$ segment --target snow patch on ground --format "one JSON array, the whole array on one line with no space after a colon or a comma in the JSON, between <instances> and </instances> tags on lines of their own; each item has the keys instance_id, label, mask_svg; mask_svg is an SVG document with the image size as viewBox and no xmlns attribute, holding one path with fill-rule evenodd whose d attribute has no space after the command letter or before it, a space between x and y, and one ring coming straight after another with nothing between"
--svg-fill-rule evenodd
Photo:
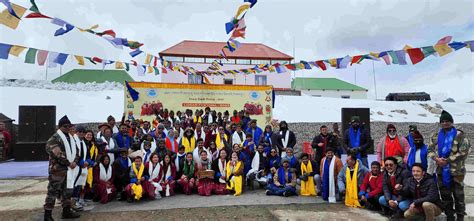
<instances>
[{"instance_id":1,"label":"snow patch on ground","mask_svg":"<svg viewBox=\"0 0 474 221\"><path fill-rule=\"evenodd\" d=\"M421 102L394 102L367 100L328 98L305 96L276 96L275 107L273 111L273 118L280 120L285 120L292 123L299 122L339 122L341 118L341 108L370 108L371 116L371 121L394 122L409 122L434 123L439 121L439 114L433 113L426 109L426 105L437 108L441 107L452 114L456 123L474 123L474 104L470 103ZM0 86L0 112L13 119L18 123L18 105L56 105L57 119L67 114L73 123L104 122L109 114L120 120L123 113L124 105L124 97L123 86L117 87L109 87L104 84L93 84L88 88L88 84L78 85L55 86L51 89L39 89L28 83L29 87L17 87L18 85Z\"/></svg>"},{"instance_id":2,"label":"snow patch on ground","mask_svg":"<svg viewBox=\"0 0 474 221\"><path fill-rule=\"evenodd\" d=\"M119 83L115 82L111 82L97 83L94 82L70 84L62 82L54 83L44 80L35 80L17 79L13 80L7 79L0 79L0 87L20 87L31 88L46 89L55 90L78 91L93 91L116 90L123 90L123 85Z\"/></svg>"}]
</instances>

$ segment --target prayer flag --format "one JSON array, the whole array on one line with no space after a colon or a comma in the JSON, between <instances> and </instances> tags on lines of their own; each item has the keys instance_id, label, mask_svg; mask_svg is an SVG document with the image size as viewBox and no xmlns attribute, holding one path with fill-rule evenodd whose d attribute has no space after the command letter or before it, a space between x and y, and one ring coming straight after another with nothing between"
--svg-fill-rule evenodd
<instances>
[{"instance_id":1,"label":"prayer flag","mask_svg":"<svg viewBox=\"0 0 474 221\"><path fill-rule=\"evenodd\" d=\"M457 51L458 50L462 48L466 47L466 43L460 42L454 42L447 44L452 48Z\"/></svg>"},{"instance_id":2,"label":"prayer flag","mask_svg":"<svg viewBox=\"0 0 474 221\"><path fill-rule=\"evenodd\" d=\"M376 53L371 52L371 53L364 55L363 56L364 59L375 60L373 61L377 61L381 60L377 57L379 55Z\"/></svg>"},{"instance_id":3,"label":"prayer flag","mask_svg":"<svg viewBox=\"0 0 474 221\"><path fill-rule=\"evenodd\" d=\"M133 101L135 101L139 99L139 92L135 90L135 89L131 87L127 81L125 81L126 86L131 98L132 98Z\"/></svg>"},{"instance_id":4,"label":"prayer flag","mask_svg":"<svg viewBox=\"0 0 474 221\"><path fill-rule=\"evenodd\" d=\"M242 13L246 11L250 8L250 4L246 3L245 3L239 7L237 11L235 16L233 17L238 18L239 18L239 17Z\"/></svg>"},{"instance_id":5,"label":"prayer flag","mask_svg":"<svg viewBox=\"0 0 474 221\"><path fill-rule=\"evenodd\" d=\"M110 43L116 48L121 49L123 49L122 45L124 45L123 40L123 39L118 38L114 38L114 37L107 35L103 35L105 36L101 36L105 39Z\"/></svg>"},{"instance_id":6,"label":"prayer flag","mask_svg":"<svg viewBox=\"0 0 474 221\"><path fill-rule=\"evenodd\" d=\"M379 55L379 57L381 57L384 61L386 64L386 65L390 65L391 64L390 59L390 58L387 51L383 51L385 52L381 52Z\"/></svg>"},{"instance_id":7,"label":"prayer flag","mask_svg":"<svg viewBox=\"0 0 474 221\"><path fill-rule=\"evenodd\" d=\"M97 63L102 63L103 61L103 59L97 57L93 57L92 60Z\"/></svg>"},{"instance_id":8,"label":"prayer flag","mask_svg":"<svg viewBox=\"0 0 474 221\"><path fill-rule=\"evenodd\" d=\"M131 57L134 57L142 53L144 51L139 50L141 49L137 49L133 51L132 51L129 53Z\"/></svg>"},{"instance_id":9,"label":"prayer flag","mask_svg":"<svg viewBox=\"0 0 474 221\"><path fill-rule=\"evenodd\" d=\"M278 74L279 73L285 73L286 71L286 70L285 66L281 65L277 65L279 66L275 66L275 68Z\"/></svg>"},{"instance_id":10,"label":"prayer flag","mask_svg":"<svg viewBox=\"0 0 474 221\"><path fill-rule=\"evenodd\" d=\"M0 24L2 24L12 29L16 29L18 27L20 20L20 19L16 17L11 15L8 10L7 8L0 13ZM25 13L26 9L21 6L15 4L11 4L13 8L13 9L16 13L18 15L21 17Z\"/></svg>"},{"instance_id":11,"label":"prayer flag","mask_svg":"<svg viewBox=\"0 0 474 221\"><path fill-rule=\"evenodd\" d=\"M332 67L336 67L337 65L337 59L333 58L335 59L329 59L329 63Z\"/></svg>"},{"instance_id":12,"label":"prayer flag","mask_svg":"<svg viewBox=\"0 0 474 221\"><path fill-rule=\"evenodd\" d=\"M155 75L159 75L160 73L159 74L159 69L155 66L153 67Z\"/></svg>"},{"instance_id":13,"label":"prayer flag","mask_svg":"<svg viewBox=\"0 0 474 221\"><path fill-rule=\"evenodd\" d=\"M319 67L320 68L324 71L327 70L326 66L322 60L318 60L320 61L316 61L316 63Z\"/></svg>"},{"instance_id":14,"label":"prayer flag","mask_svg":"<svg viewBox=\"0 0 474 221\"><path fill-rule=\"evenodd\" d=\"M162 73L165 74L167 74L167 71L165 67L160 68L162 69Z\"/></svg>"},{"instance_id":15,"label":"prayer flag","mask_svg":"<svg viewBox=\"0 0 474 221\"><path fill-rule=\"evenodd\" d=\"M133 60L131 60L131 64L134 66L137 66L137 62Z\"/></svg>"},{"instance_id":16,"label":"prayer flag","mask_svg":"<svg viewBox=\"0 0 474 221\"><path fill-rule=\"evenodd\" d=\"M100 36L107 35L112 36L114 39L116 36L116 34L113 30L109 29L111 30L106 30L100 33L95 33Z\"/></svg>"},{"instance_id":17,"label":"prayer flag","mask_svg":"<svg viewBox=\"0 0 474 221\"><path fill-rule=\"evenodd\" d=\"M358 64L363 60L363 56L361 55L356 55L358 56L354 56L351 61L351 67L352 65L352 64L356 63Z\"/></svg>"},{"instance_id":18,"label":"prayer flag","mask_svg":"<svg viewBox=\"0 0 474 221\"><path fill-rule=\"evenodd\" d=\"M27 18L43 18L52 19L51 17L44 15L40 13L32 12L34 13L31 13L24 17Z\"/></svg>"},{"instance_id":19,"label":"prayer flag","mask_svg":"<svg viewBox=\"0 0 474 221\"><path fill-rule=\"evenodd\" d=\"M95 25L94 25L87 29L77 28L82 32L93 32L93 30L98 28L100 26L97 24Z\"/></svg>"},{"instance_id":20,"label":"prayer flag","mask_svg":"<svg viewBox=\"0 0 474 221\"><path fill-rule=\"evenodd\" d=\"M352 58L348 55L346 56L340 61L339 66L340 69L344 69L347 68L348 64L351 62Z\"/></svg>"},{"instance_id":21,"label":"prayer flag","mask_svg":"<svg viewBox=\"0 0 474 221\"><path fill-rule=\"evenodd\" d=\"M420 62L424 59L424 55L420 48L410 48L412 49L407 49L407 53L408 53L413 65L414 65Z\"/></svg>"},{"instance_id":22,"label":"prayer flag","mask_svg":"<svg viewBox=\"0 0 474 221\"><path fill-rule=\"evenodd\" d=\"M469 47L471 52L474 52L474 41L467 41L469 42L465 42L468 46Z\"/></svg>"},{"instance_id":23,"label":"prayer flag","mask_svg":"<svg viewBox=\"0 0 474 221\"><path fill-rule=\"evenodd\" d=\"M91 62L91 63L95 65L96 64L97 64L93 59L89 57L84 57Z\"/></svg>"},{"instance_id":24,"label":"prayer flag","mask_svg":"<svg viewBox=\"0 0 474 221\"><path fill-rule=\"evenodd\" d=\"M79 66L80 65L84 65L85 64L84 59L84 57L78 55L74 55L75 58Z\"/></svg>"},{"instance_id":25,"label":"prayer flag","mask_svg":"<svg viewBox=\"0 0 474 221\"><path fill-rule=\"evenodd\" d=\"M62 65L64 65L65 61L66 62L68 55L69 54L59 53L59 55L57 57L54 61L56 63Z\"/></svg>"},{"instance_id":26,"label":"prayer flag","mask_svg":"<svg viewBox=\"0 0 474 221\"><path fill-rule=\"evenodd\" d=\"M12 6L12 5L9 0L0 0L0 2L2 2L7 8L7 10L9 13L10 14L14 17L18 18L16 19L20 19L20 18L16 13Z\"/></svg>"},{"instance_id":27,"label":"prayer flag","mask_svg":"<svg viewBox=\"0 0 474 221\"><path fill-rule=\"evenodd\" d=\"M449 44L447 43L451 42L452 38L452 36L446 36L442 38L437 42L437 44L435 45L442 44Z\"/></svg>"},{"instance_id":28,"label":"prayer flag","mask_svg":"<svg viewBox=\"0 0 474 221\"><path fill-rule=\"evenodd\" d=\"M49 52L48 61L48 67L51 68L57 67L57 63L55 61L57 58L59 54L58 52Z\"/></svg>"},{"instance_id":29,"label":"prayer flag","mask_svg":"<svg viewBox=\"0 0 474 221\"><path fill-rule=\"evenodd\" d=\"M40 12L35 2L35 0L30 0L30 2L32 5L29 9L29 10L37 13L41 13Z\"/></svg>"},{"instance_id":30,"label":"prayer flag","mask_svg":"<svg viewBox=\"0 0 474 221\"><path fill-rule=\"evenodd\" d=\"M12 45L0 43L0 59L8 59L10 49L12 48Z\"/></svg>"},{"instance_id":31,"label":"prayer flag","mask_svg":"<svg viewBox=\"0 0 474 221\"><path fill-rule=\"evenodd\" d=\"M147 66L147 73L153 73L154 71L152 67L151 66Z\"/></svg>"},{"instance_id":32,"label":"prayer flag","mask_svg":"<svg viewBox=\"0 0 474 221\"><path fill-rule=\"evenodd\" d=\"M51 22L52 23L62 27L55 31L54 36L59 36L69 32L70 31L74 28L74 26L58 18L53 18Z\"/></svg>"},{"instance_id":33,"label":"prayer flag","mask_svg":"<svg viewBox=\"0 0 474 221\"><path fill-rule=\"evenodd\" d=\"M45 63L48 56L48 51L43 50L39 50L36 57L37 57L37 59L38 65L43 66Z\"/></svg>"},{"instance_id":34,"label":"prayer flag","mask_svg":"<svg viewBox=\"0 0 474 221\"><path fill-rule=\"evenodd\" d=\"M395 51L395 52L397 59L399 65L405 65L407 64L406 60L406 56L405 52L406 54L405 50L397 50L399 51Z\"/></svg>"},{"instance_id":35,"label":"prayer flag","mask_svg":"<svg viewBox=\"0 0 474 221\"><path fill-rule=\"evenodd\" d=\"M306 68L305 67L303 63L297 63L293 65L295 66L297 70L301 70Z\"/></svg>"},{"instance_id":36,"label":"prayer flag","mask_svg":"<svg viewBox=\"0 0 474 221\"><path fill-rule=\"evenodd\" d=\"M116 61L115 66L116 69L124 69L123 63L119 61Z\"/></svg>"},{"instance_id":37,"label":"prayer flag","mask_svg":"<svg viewBox=\"0 0 474 221\"><path fill-rule=\"evenodd\" d=\"M436 52L433 46L426 46L428 47L423 47L421 48L423 52L425 58L436 53Z\"/></svg>"},{"instance_id":38,"label":"prayer flag","mask_svg":"<svg viewBox=\"0 0 474 221\"><path fill-rule=\"evenodd\" d=\"M237 37L245 38L246 31L246 27L239 29L235 29L232 34L232 38L239 38Z\"/></svg>"},{"instance_id":39,"label":"prayer flag","mask_svg":"<svg viewBox=\"0 0 474 221\"><path fill-rule=\"evenodd\" d=\"M388 53L392 59L392 63L395 64L399 64L399 61L397 55L394 51L388 51Z\"/></svg>"},{"instance_id":40,"label":"prayer flag","mask_svg":"<svg viewBox=\"0 0 474 221\"><path fill-rule=\"evenodd\" d=\"M296 66L293 64L288 64L284 65L286 68L291 70L294 71L296 70Z\"/></svg>"},{"instance_id":41,"label":"prayer flag","mask_svg":"<svg viewBox=\"0 0 474 221\"><path fill-rule=\"evenodd\" d=\"M143 76L145 75L146 67L143 65L137 65L137 75L139 76Z\"/></svg>"},{"instance_id":42,"label":"prayer flag","mask_svg":"<svg viewBox=\"0 0 474 221\"><path fill-rule=\"evenodd\" d=\"M35 60L37 51L37 49L31 48L29 48L25 56L25 63L34 64L35 64Z\"/></svg>"},{"instance_id":43,"label":"prayer flag","mask_svg":"<svg viewBox=\"0 0 474 221\"><path fill-rule=\"evenodd\" d=\"M130 70L129 63L125 63L125 67L126 71L129 71Z\"/></svg>"},{"instance_id":44,"label":"prayer flag","mask_svg":"<svg viewBox=\"0 0 474 221\"><path fill-rule=\"evenodd\" d=\"M13 45L10 50L9 53L10 54L14 56L18 57L20 53L26 49L25 47L16 45Z\"/></svg>"},{"instance_id":45,"label":"prayer flag","mask_svg":"<svg viewBox=\"0 0 474 221\"><path fill-rule=\"evenodd\" d=\"M126 46L133 50L138 48L144 45L142 44L144 43L140 43L136 41L133 41L127 40L127 42L123 45Z\"/></svg>"},{"instance_id":46,"label":"prayer flag","mask_svg":"<svg viewBox=\"0 0 474 221\"><path fill-rule=\"evenodd\" d=\"M438 44L434 46L434 48L436 51L440 56L444 56L444 55L448 54L454 50L447 45L448 44Z\"/></svg>"},{"instance_id":47,"label":"prayer flag","mask_svg":"<svg viewBox=\"0 0 474 221\"><path fill-rule=\"evenodd\" d=\"M228 34L233 30L235 26L233 22L231 21L226 23L225 24L226 34Z\"/></svg>"},{"instance_id":48,"label":"prayer flag","mask_svg":"<svg viewBox=\"0 0 474 221\"><path fill-rule=\"evenodd\" d=\"M251 3L250 6L251 9L257 2L257 0L244 0L244 2L248 2Z\"/></svg>"},{"instance_id":49,"label":"prayer flag","mask_svg":"<svg viewBox=\"0 0 474 221\"><path fill-rule=\"evenodd\" d=\"M151 62L151 55L150 54L146 54L145 63L146 64L150 64Z\"/></svg>"}]
</instances>

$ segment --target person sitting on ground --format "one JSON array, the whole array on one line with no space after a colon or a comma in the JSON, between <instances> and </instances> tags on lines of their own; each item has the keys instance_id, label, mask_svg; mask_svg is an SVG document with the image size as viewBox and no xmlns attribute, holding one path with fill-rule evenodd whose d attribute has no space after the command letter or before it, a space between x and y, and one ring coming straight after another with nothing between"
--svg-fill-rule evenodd
<instances>
[{"instance_id":1,"label":"person sitting on ground","mask_svg":"<svg viewBox=\"0 0 474 221\"><path fill-rule=\"evenodd\" d=\"M145 163L145 170L147 170L149 175L150 175L149 180L150 184L154 187L154 191L155 199L160 199L161 197L162 187L160 183L160 182L162 178L163 174L159 160L159 157L157 153L152 153L150 157L150 158L149 162Z\"/></svg>"},{"instance_id":2,"label":"person sitting on ground","mask_svg":"<svg viewBox=\"0 0 474 221\"><path fill-rule=\"evenodd\" d=\"M379 202L386 216L392 213L392 218L399 218L403 216L403 212L409 208L411 201L403 198L403 196L398 192L402 190L403 185L406 181L411 175L409 171L398 165L398 160L393 157L386 157L385 160L385 165L383 179L383 196L379 197Z\"/></svg>"},{"instance_id":3,"label":"person sitting on ground","mask_svg":"<svg viewBox=\"0 0 474 221\"><path fill-rule=\"evenodd\" d=\"M181 177L184 165L184 163L186 159L185 147L181 145L178 149L178 153L176 155L175 161L175 165L177 173L176 179L180 179Z\"/></svg>"},{"instance_id":4,"label":"person sitting on ground","mask_svg":"<svg viewBox=\"0 0 474 221\"><path fill-rule=\"evenodd\" d=\"M340 198L338 193L337 184L337 177L342 169L343 165L341 160L336 156L335 157L336 150L332 148L326 148L326 156L321 160L320 169L320 174L322 182L322 194L323 200L328 201L330 203L334 203Z\"/></svg>"},{"instance_id":5,"label":"person sitting on ground","mask_svg":"<svg viewBox=\"0 0 474 221\"><path fill-rule=\"evenodd\" d=\"M286 158L282 160L282 165L277 171L274 175L273 179L273 183L269 184L267 187L266 195L272 195L289 197L290 196L295 196L297 195L296 190L296 177L297 177L294 171L294 169L289 168L289 162Z\"/></svg>"},{"instance_id":6,"label":"person sitting on ground","mask_svg":"<svg viewBox=\"0 0 474 221\"><path fill-rule=\"evenodd\" d=\"M270 154L268 158L267 159L265 170L266 177L267 181L268 184L273 183L273 176L277 171L279 168L281 164L281 160L280 156L279 156L276 148L272 148L270 151Z\"/></svg>"},{"instance_id":7,"label":"person sitting on ground","mask_svg":"<svg viewBox=\"0 0 474 221\"><path fill-rule=\"evenodd\" d=\"M188 152L187 154L186 152L186 159L183 166L183 172L180 179L179 178L178 183L181 187L183 191L186 195L190 195L196 187L196 178L195 180L197 169L195 169L196 166L193 160L193 156L192 152Z\"/></svg>"},{"instance_id":8,"label":"person sitting on ground","mask_svg":"<svg viewBox=\"0 0 474 221\"><path fill-rule=\"evenodd\" d=\"M132 163L128 156L128 150L125 148L120 148L119 150L120 154L120 158L116 159L113 164L112 166L114 177L114 186L115 186L120 197L120 200L123 201L127 199L126 194L125 190L124 192L125 187L129 184L130 177L129 179L130 167Z\"/></svg>"},{"instance_id":9,"label":"person sitting on ground","mask_svg":"<svg viewBox=\"0 0 474 221\"><path fill-rule=\"evenodd\" d=\"M391 156L397 159L400 164L407 162L408 154L410 147L407 140L402 136L397 134L397 130L393 124L387 124L386 135L382 138L380 140L377 146L377 157L378 161L382 163L382 167L384 167L383 163L386 157L390 157Z\"/></svg>"},{"instance_id":10,"label":"person sitting on ground","mask_svg":"<svg viewBox=\"0 0 474 221\"><path fill-rule=\"evenodd\" d=\"M258 145L257 151L252 159L251 168L247 174L246 177L251 189L253 189L253 184L255 180L259 183L260 187L264 187L267 183L267 180L265 172L265 168L267 160L266 154L264 152L264 148L263 143Z\"/></svg>"},{"instance_id":11,"label":"person sitting on ground","mask_svg":"<svg viewBox=\"0 0 474 221\"><path fill-rule=\"evenodd\" d=\"M144 169L146 168L142 162L142 156L136 156L131 166L129 177L130 177L130 184L126 186L127 197L128 195L127 201L130 202L137 201L141 200L145 198L153 199L155 198L154 189L148 180L149 176L148 171Z\"/></svg>"},{"instance_id":12,"label":"person sitting on ground","mask_svg":"<svg viewBox=\"0 0 474 221\"><path fill-rule=\"evenodd\" d=\"M413 139L413 146L410 145L410 149L408 155L407 165L409 170L411 170L412 166L416 163L421 163L423 167L423 170L426 171L428 167L428 148L426 144L424 144L424 140L423 137L419 131L415 131L410 134L411 138L409 139Z\"/></svg>"},{"instance_id":13,"label":"person sitting on ground","mask_svg":"<svg viewBox=\"0 0 474 221\"><path fill-rule=\"evenodd\" d=\"M314 161L309 159L309 155L307 153L303 153L301 157L301 163L296 167L297 171L298 178L297 179L297 183L301 186L300 195L303 196L313 196L320 195L321 187L321 181L319 173L319 165Z\"/></svg>"},{"instance_id":14,"label":"person sitting on ground","mask_svg":"<svg viewBox=\"0 0 474 221\"><path fill-rule=\"evenodd\" d=\"M216 145L214 141L210 141L212 142L209 142L209 148L208 146L209 156L210 160L213 161L219 158L219 150L218 150Z\"/></svg>"},{"instance_id":15,"label":"person sitting on ground","mask_svg":"<svg viewBox=\"0 0 474 221\"><path fill-rule=\"evenodd\" d=\"M198 177L197 183L198 193L199 195L204 196L210 196L213 191L214 183L213 176L212 178L208 177ZM207 172L212 170L211 166L212 162L208 159L208 152L205 150L203 148L199 154L200 156L199 162L196 162L197 166L197 173L201 175L205 173L202 172ZM202 139L200 142L203 143Z\"/></svg>"},{"instance_id":16,"label":"person sitting on ground","mask_svg":"<svg viewBox=\"0 0 474 221\"><path fill-rule=\"evenodd\" d=\"M197 149L196 147L193 151L193 159L195 163L199 163L201 159L201 157L200 155L201 151L206 151L207 156L205 157L209 159L210 153L208 149L209 148L204 147L204 141L200 138L198 138L197 141ZM212 160L211 161L212 163Z\"/></svg>"},{"instance_id":17,"label":"person sitting on ground","mask_svg":"<svg viewBox=\"0 0 474 221\"><path fill-rule=\"evenodd\" d=\"M373 161L371 164L371 171L365 175L362 185L360 187L359 196L359 200L360 204L366 208L373 210L381 210L380 205L378 200L382 194L383 175L381 173L381 164L377 161Z\"/></svg>"},{"instance_id":18,"label":"person sitting on ground","mask_svg":"<svg viewBox=\"0 0 474 221\"><path fill-rule=\"evenodd\" d=\"M282 156L282 159L286 159L290 162L289 163L290 168L296 169L299 163L297 159L294 155L294 151L293 148L286 148L286 152L285 156Z\"/></svg>"},{"instance_id":19,"label":"person sitting on ground","mask_svg":"<svg viewBox=\"0 0 474 221\"><path fill-rule=\"evenodd\" d=\"M345 205L349 207L360 208L362 207L359 202L358 197L359 190L358 189L362 183L365 176L369 171L362 163L361 161L357 159L356 153L352 152L347 155L346 163L340 172L338 176L338 188L340 192L341 196L345 198Z\"/></svg>"},{"instance_id":20,"label":"person sitting on ground","mask_svg":"<svg viewBox=\"0 0 474 221\"><path fill-rule=\"evenodd\" d=\"M173 153L168 149L166 147L165 143L165 139L158 139L157 142L158 146L156 150L156 154L157 152L160 160L160 162L164 160L164 158L166 155L170 155L173 159L176 157L174 153Z\"/></svg>"},{"instance_id":21,"label":"person sitting on ground","mask_svg":"<svg viewBox=\"0 0 474 221\"><path fill-rule=\"evenodd\" d=\"M243 162L239 160L239 156L237 152L233 152L231 155L231 160L227 163L226 174L226 181L227 185L226 187L229 191L234 193L234 196L240 196L242 192L243 188L243 173L244 167Z\"/></svg>"},{"instance_id":22,"label":"person sitting on ground","mask_svg":"<svg viewBox=\"0 0 474 221\"><path fill-rule=\"evenodd\" d=\"M254 144L257 145L258 145L261 137L263 133L262 129L261 128L257 126L257 121L256 119L252 119L250 122L250 126L247 128L246 133L247 134L251 134L253 138Z\"/></svg>"},{"instance_id":23,"label":"person sitting on ground","mask_svg":"<svg viewBox=\"0 0 474 221\"><path fill-rule=\"evenodd\" d=\"M132 138L128 133L128 126L125 124L121 124L120 127L120 132L116 133L115 132L114 138L119 148L126 148L127 150L131 148L132 146Z\"/></svg>"},{"instance_id":24,"label":"person sitting on ground","mask_svg":"<svg viewBox=\"0 0 474 221\"><path fill-rule=\"evenodd\" d=\"M267 125L266 124L265 129L260 138L259 143L262 143L266 141L267 142L271 145L270 146L272 145L272 141L271 138L273 134L272 127L271 125Z\"/></svg>"},{"instance_id":25,"label":"person sitting on ground","mask_svg":"<svg viewBox=\"0 0 474 221\"><path fill-rule=\"evenodd\" d=\"M166 154L168 155L165 155L164 159L161 163L162 176L161 177L160 184L162 188L162 190L161 194L166 197L173 196L176 182L175 180L176 178L176 168L172 160L172 156L170 154Z\"/></svg>"},{"instance_id":26,"label":"person sitting on ground","mask_svg":"<svg viewBox=\"0 0 474 221\"><path fill-rule=\"evenodd\" d=\"M117 191L114 185L114 177L113 170L111 164L109 155L103 155L100 160L100 163L94 167L94 180L93 178L94 186L93 191L95 195L95 199L103 204L112 201L116 196Z\"/></svg>"},{"instance_id":27,"label":"person sitting on ground","mask_svg":"<svg viewBox=\"0 0 474 221\"><path fill-rule=\"evenodd\" d=\"M408 178L403 187L400 193L412 201L409 208L404 212L404 217L408 220L416 220L418 215L424 215L424 220L429 221L434 221L436 216L439 216L442 212L442 204L436 182L431 175L427 174L424 169L422 163L414 163L412 166L412 177Z\"/></svg>"},{"instance_id":28,"label":"person sitting on ground","mask_svg":"<svg viewBox=\"0 0 474 221\"><path fill-rule=\"evenodd\" d=\"M227 156L227 152L223 149L217 152L219 153L219 158L215 159L212 164L212 169L213 169L215 173L214 182L215 182L214 186L214 190L215 194L219 195L223 195L227 194L226 183L226 179L227 173L226 175L227 167L227 163L228 161Z\"/></svg>"},{"instance_id":29,"label":"person sitting on ground","mask_svg":"<svg viewBox=\"0 0 474 221\"><path fill-rule=\"evenodd\" d=\"M141 150L143 153L143 157L145 165L147 163L148 163L151 158L150 158L152 153L154 153L155 152L151 151L151 143L149 141L145 140L146 141L143 141L142 145L143 149Z\"/></svg>"}]
</instances>

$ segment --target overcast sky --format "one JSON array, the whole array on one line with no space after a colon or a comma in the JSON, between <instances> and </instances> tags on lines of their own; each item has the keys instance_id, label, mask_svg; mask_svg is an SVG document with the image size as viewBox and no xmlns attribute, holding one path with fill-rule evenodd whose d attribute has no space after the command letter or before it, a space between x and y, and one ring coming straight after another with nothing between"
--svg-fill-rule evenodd
<instances>
[{"instance_id":1,"label":"overcast sky","mask_svg":"<svg viewBox=\"0 0 474 221\"><path fill-rule=\"evenodd\" d=\"M447 35L452 35L454 40L461 41L474 40L474 0L392 0L388 1L372 0L306 0L261 0L246 14L247 38L241 42L255 42L262 43L293 56L293 44L295 49L295 60L315 60L333 58L394 49L399 50L407 44L416 47L433 45L441 38ZM224 23L228 21L242 2L241 0L104 0L97 1L74 0L36 0L39 9L45 14L60 18L73 24L85 28L97 24L101 25L98 30L114 29L118 36L145 43L142 49L155 54L184 40L224 41L228 39L224 29ZM374 62L377 86L377 98L384 98L388 92L419 91L426 91L436 99L451 97L458 101L474 100L474 54L467 49L463 49L442 57L430 57L415 66L385 65L383 61ZM0 25L0 42L13 44L17 44L54 51L101 57L111 59L129 60L128 49L116 49L104 40L93 35L81 33L76 29L62 36L54 37L53 33L58 27L43 19L23 19L16 31ZM296 72L296 76L313 77L337 77L369 89L369 98L375 98L372 62L367 61L360 65L356 65L344 70L331 70L323 72L318 70ZM0 61L0 77L13 78L44 79L46 68L35 65L23 64L23 57ZM68 63L62 68L64 73L74 68L81 68L68 59ZM49 80L59 76L59 68L48 69ZM156 76L137 77L134 69L129 72L137 80L154 80ZM29 0L10 0L29 9ZM136 59L144 61L144 55Z\"/></svg>"}]
</instances>

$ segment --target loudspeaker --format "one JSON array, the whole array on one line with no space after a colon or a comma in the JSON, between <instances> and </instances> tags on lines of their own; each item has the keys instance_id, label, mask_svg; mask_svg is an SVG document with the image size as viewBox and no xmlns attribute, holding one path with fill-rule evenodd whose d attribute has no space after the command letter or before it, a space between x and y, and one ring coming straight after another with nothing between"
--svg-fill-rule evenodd
<instances>
[{"instance_id":1,"label":"loudspeaker","mask_svg":"<svg viewBox=\"0 0 474 221\"><path fill-rule=\"evenodd\" d=\"M15 148L13 151L15 161L47 161L49 158L45 150L46 144L46 142L20 142L16 143Z\"/></svg>"},{"instance_id":2,"label":"loudspeaker","mask_svg":"<svg viewBox=\"0 0 474 221\"><path fill-rule=\"evenodd\" d=\"M18 142L46 142L49 138L54 132L56 127L56 106L19 106L19 121Z\"/></svg>"},{"instance_id":3,"label":"loudspeaker","mask_svg":"<svg viewBox=\"0 0 474 221\"><path fill-rule=\"evenodd\" d=\"M341 113L342 131L346 131L350 126L350 121L352 116L359 116L360 118L360 123L366 131L370 134L371 130L370 123L370 108L341 108ZM373 140L372 138L369 142L370 146L368 150L368 154L373 153Z\"/></svg>"}]
</instances>

